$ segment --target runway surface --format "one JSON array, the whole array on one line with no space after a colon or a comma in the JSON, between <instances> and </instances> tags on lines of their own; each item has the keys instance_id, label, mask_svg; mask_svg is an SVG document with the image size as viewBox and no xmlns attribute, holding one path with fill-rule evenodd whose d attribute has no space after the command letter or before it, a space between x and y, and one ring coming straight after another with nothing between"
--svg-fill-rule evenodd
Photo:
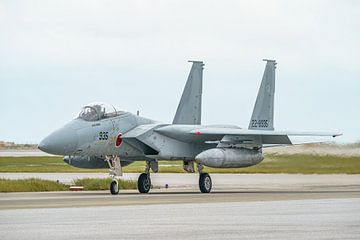
<instances>
[{"instance_id":1,"label":"runway surface","mask_svg":"<svg viewBox=\"0 0 360 240\"><path fill-rule=\"evenodd\" d=\"M332 187L343 187L341 188L358 187L360 190L360 174L275 174L211 174L214 189L221 188L233 188L242 190L247 189L300 189L318 187L325 189ZM70 185L74 179L83 178L107 178L110 176L106 173L0 173L0 178L13 179L37 178L63 182ZM196 173L192 174L188 173L160 173L156 174L152 173L151 176L152 184L157 188L164 188L167 183L170 188L187 188L198 189L198 181L199 175ZM125 173L122 179L126 179L137 180L140 173Z\"/></svg>"},{"instance_id":2,"label":"runway surface","mask_svg":"<svg viewBox=\"0 0 360 240\"><path fill-rule=\"evenodd\" d=\"M360 189L355 189L345 190L336 188L324 190L316 189L318 190L242 190L227 188L228 189L215 190L210 194L201 194L197 189L175 189L171 190L159 189L152 189L149 194L140 194L135 190L123 190L117 195L113 196L107 191L62 192L25 193L0 193L0 209L44 208L66 207L113 206L138 205L169 204L198 203L217 203L238 202L261 201L292 200L321 199L354 198L360 198Z\"/></svg>"},{"instance_id":3,"label":"runway surface","mask_svg":"<svg viewBox=\"0 0 360 240\"><path fill-rule=\"evenodd\" d=\"M175 191L170 193L155 193L144 195L131 192L123 192L117 196L111 196L104 192L54 193L28 194L10 194L6 197L1 196L1 208L42 207L46 208L37 208L0 210L0 239L87 239L144 239L148 238L159 239L360 239L360 195L359 191L333 192L216 192L210 194L201 194Z\"/></svg>"},{"instance_id":4,"label":"runway surface","mask_svg":"<svg viewBox=\"0 0 360 240\"><path fill-rule=\"evenodd\" d=\"M25 150L18 149L14 150L7 149L3 150L0 150L0 157L24 157L47 156L56 156L41 151L37 149L33 149Z\"/></svg>"},{"instance_id":5,"label":"runway surface","mask_svg":"<svg viewBox=\"0 0 360 240\"><path fill-rule=\"evenodd\" d=\"M354 239L360 239L360 187L358 175L322 175L252 174L212 174L214 190L211 194L201 194L196 186L198 175L160 174L154 177L159 184L170 182L172 187L168 189L152 189L149 194L140 194L134 190L121 190L119 195L114 196L105 191L26 193L0 193L0 239L34 239L39 240L56 239L141 239L145 238L162 239Z\"/></svg>"}]
</instances>

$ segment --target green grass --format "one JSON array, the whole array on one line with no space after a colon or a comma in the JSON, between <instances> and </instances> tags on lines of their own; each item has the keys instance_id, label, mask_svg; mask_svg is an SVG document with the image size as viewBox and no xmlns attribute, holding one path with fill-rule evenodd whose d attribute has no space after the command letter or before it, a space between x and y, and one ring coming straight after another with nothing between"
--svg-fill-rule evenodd
<instances>
[{"instance_id":1,"label":"green grass","mask_svg":"<svg viewBox=\"0 0 360 240\"><path fill-rule=\"evenodd\" d=\"M284 155L268 154L263 162L255 166L245 168L225 169L217 169L205 167L205 171L211 173L272 173L315 174L360 174L360 157L348 157L328 156L306 155L301 154L295 155ZM107 172L107 169L81 169L70 166L63 162L61 157L0 157L0 172ZM0 192L26 192L49 191L65 191L69 190L69 186L59 183L53 181L36 179L12 180L4 179L0 179ZM107 190L112 179L79 179L75 181L76 185L84 186L84 190ZM159 161L160 173L184 173L181 161ZM142 161L138 161L124 168L124 172L143 172L145 163ZM136 181L120 180L119 183L121 189L136 189Z\"/></svg>"},{"instance_id":2,"label":"green grass","mask_svg":"<svg viewBox=\"0 0 360 240\"><path fill-rule=\"evenodd\" d=\"M34 192L57 191L69 191L70 186L60 183L53 181L33 178L29 179L14 180L6 179L0 179L0 192ZM85 178L87 179L79 179L74 181L77 186L83 186L85 190L108 190L110 184L112 180L111 178L105 179ZM119 180L120 189L137 189L137 182L132 180Z\"/></svg>"},{"instance_id":3,"label":"green grass","mask_svg":"<svg viewBox=\"0 0 360 240\"><path fill-rule=\"evenodd\" d=\"M83 186L85 191L86 190L108 190L110 184L112 180L111 178L103 179L87 178L83 178L85 179L79 179L75 180L75 184L79 186ZM122 179L118 180L120 189L136 189L137 187L137 181L129 180L120 180Z\"/></svg>"},{"instance_id":4,"label":"green grass","mask_svg":"<svg viewBox=\"0 0 360 240\"><path fill-rule=\"evenodd\" d=\"M282 155L268 154L265 158L260 164L250 167L245 168L227 169L219 169L207 168L206 171L213 173L279 173L302 174L360 174L360 157L348 157L328 156L306 155L299 154L295 155Z\"/></svg>"},{"instance_id":5,"label":"green grass","mask_svg":"<svg viewBox=\"0 0 360 240\"><path fill-rule=\"evenodd\" d=\"M67 186L63 184L52 181L39 179L32 178L30 179L13 180L5 179L0 179L0 192L34 192L55 191L65 191L69 189L69 186Z\"/></svg>"},{"instance_id":6,"label":"green grass","mask_svg":"<svg viewBox=\"0 0 360 240\"><path fill-rule=\"evenodd\" d=\"M100 172L107 172L107 169L82 169L74 167L69 165L64 162L62 157L55 157L49 156L51 157L0 157L0 172Z\"/></svg>"},{"instance_id":7,"label":"green grass","mask_svg":"<svg viewBox=\"0 0 360 240\"><path fill-rule=\"evenodd\" d=\"M268 154L260 164L251 167L243 168L226 168L228 169L211 168L205 167L205 171L211 173L290 173L297 174L299 173L306 174L360 174L360 157L347 157L329 156L307 155L282 155ZM159 173L185 173L182 167L182 161L159 161ZM124 168L124 172L142 172L144 169L144 162L136 162Z\"/></svg>"},{"instance_id":8,"label":"green grass","mask_svg":"<svg viewBox=\"0 0 360 240\"><path fill-rule=\"evenodd\" d=\"M329 156L307 155L303 154L291 155L286 155L268 154L262 162L255 166L245 168L223 169L205 168L205 171L212 173L289 173L318 174L339 174L343 173L352 174L360 174L360 157L349 157ZM61 157L0 157L0 172L84 172L88 173L95 172L108 172L108 169L84 169L72 167L64 162ZM181 161L159 161L159 172L164 173L184 173ZM124 172L143 172L145 163L142 161L138 161L124 168Z\"/></svg>"}]
</instances>

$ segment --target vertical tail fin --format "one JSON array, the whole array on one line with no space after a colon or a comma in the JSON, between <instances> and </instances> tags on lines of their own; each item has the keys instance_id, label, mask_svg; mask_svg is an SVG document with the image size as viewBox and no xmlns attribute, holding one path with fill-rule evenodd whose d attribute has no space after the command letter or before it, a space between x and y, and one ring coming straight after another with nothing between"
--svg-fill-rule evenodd
<instances>
[{"instance_id":1,"label":"vertical tail fin","mask_svg":"<svg viewBox=\"0 0 360 240\"><path fill-rule=\"evenodd\" d=\"M201 112L202 90L203 66L204 66L203 62L199 61L188 61L193 63L180 101L172 124L201 124Z\"/></svg>"},{"instance_id":2,"label":"vertical tail fin","mask_svg":"<svg viewBox=\"0 0 360 240\"><path fill-rule=\"evenodd\" d=\"M274 102L275 82L275 78L276 60L271 60L263 59L267 62L260 87L249 125L248 129L274 130L273 122L274 118Z\"/></svg>"}]
</instances>

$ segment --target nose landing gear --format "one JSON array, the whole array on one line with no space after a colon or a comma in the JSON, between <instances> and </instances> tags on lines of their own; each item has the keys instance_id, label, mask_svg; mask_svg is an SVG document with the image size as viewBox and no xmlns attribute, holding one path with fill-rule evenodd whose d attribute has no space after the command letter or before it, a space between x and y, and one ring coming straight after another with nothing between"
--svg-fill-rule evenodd
<instances>
[{"instance_id":1,"label":"nose landing gear","mask_svg":"<svg viewBox=\"0 0 360 240\"><path fill-rule=\"evenodd\" d=\"M109 174L112 179L112 181L109 186L110 192L113 195L117 195L119 192L119 184L117 178L118 176L122 176L122 168L120 158L119 156L106 156L105 161L108 163L109 167Z\"/></svg>"}]
</instances>

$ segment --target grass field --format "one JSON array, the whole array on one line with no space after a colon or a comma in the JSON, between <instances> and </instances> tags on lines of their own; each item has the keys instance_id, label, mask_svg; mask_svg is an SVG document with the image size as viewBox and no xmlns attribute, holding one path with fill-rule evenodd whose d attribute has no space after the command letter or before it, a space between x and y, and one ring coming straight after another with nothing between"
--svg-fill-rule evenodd
<instances>
[{"instance_id":1,"label":"grass field","mask_svg":"<svg viewBox=\"0 0 360 240\"><path fill-rule=\"evenodd\" d=\"M63 185L65 184L54 182L55 181L36 179L32 178L30 179L13 180L5 179L0 179L0 192L34 192L55 191L65 191L69 189L69 186Z\"/></svg>"},{"instance_id":2,"label":"grass field","mask_svg":"<svg viewBox=\"0 0 360 240\"><path fill-rule=\"evenodd\" d=\"M212 173L292 173L315 174L339 174L343 173L350 174L360 174L360 157L349 157L329 156L307 155L302 154L288 155L267 154L262 162L255 166L245 168L227 169L223 169L205 168L205 171ZM0 172L108 172L108 169L82 169L73 167L63 162L62 157L0 157ZM185 172L182 168L182 161L159 161L159 168L161 173L181 173ZM124 172L143 172L145 163L142 161L138 161L124 168Z\"/></svg>"},{"instance_id":3,"label":"grass field","mask_svg":"<svg viewBox=\"0 0 360 240\"><path fill-rule=\"evenodd\" d=\"M98 169L82 169L73 167L69 165L64 162L62 157L0 157L0 172L99 172ZM101 169L100 171L107 172L107 169Z\"/></svg>"},{"instance_id":4,"label":"grass field","mask_svg":"<svg viewBox=\"0 0 360 240\"><path fill-rule=\"evenodd\" d=\"M103 179L89 178L85 178L83 179L79 179L75 180L75 184L84 187L84 190L108 190L110 184L112 180L111 178ZM120 189L137 189L137 181L120 179L118 180Z\"/></svg>"},{"instance_id":5,"label":"grass field","mask_svg":"<svg viewBox=\"0 0 360 240\"><path fill-rule=\"evenodd\" d=\"M70 186L57 182L48 180L38 179L33 178L29 179L14 180L4 179L0 179L0 192L34 192L57 191L68 191ZM79 186L83 186L85 190L108 190L110 183L112 180L111 178L105 179L99 179L87 178L85 179L80 179L75 181L75 184ZM118 180L119 182L120 189L137 189L137 182L130 180Z\"/></svg>"},{"instance_id":6,"label":"grass field","mask_svg":"<svg viewBox=\"0 0 360 240\"><path fill-rule=\"evenodd\" d=\"M287 155L267 154L264 161L255 166L245 168L223 169L205 168L205 171L211 173L273 173L316 174L360 174L360 157L350 157L328 156L309 155L303 154ZM108 169L82 169L73 167L63 162L62 157L0 157L0 172L108 172ZM49 191L65 191L69 190L69 186L52 181L36 179L13 180L3 179L0 178L0 192L26 192ZM112 179L81 179L75 180L75 184L84 187L84 190L107 190ZM182 161L159 161L159 168L161 173L181 173L185 172L182 168ZM124 168L124 172L143 172L145 163L142 161L138 161ZM136 181L120 180L119 183L121 189L136 189Z\"/></svg>"}]
</instances>

